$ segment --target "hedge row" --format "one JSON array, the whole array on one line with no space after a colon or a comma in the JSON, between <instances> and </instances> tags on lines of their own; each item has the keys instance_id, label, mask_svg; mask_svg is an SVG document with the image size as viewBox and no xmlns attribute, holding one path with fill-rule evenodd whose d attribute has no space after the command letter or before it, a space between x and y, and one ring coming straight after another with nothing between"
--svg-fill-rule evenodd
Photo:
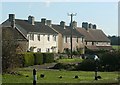
<instances>
[{"instance_id":1,"label":"hedge row","mask_svg":"<svg viewBox=\"0 0 120 85\"><path fill-rule=\"evenodd\" d=\"M43 64L43 54L39 53L34 53L34 64L37 65Z\"/></svg>"},{"instance_id":2,"label":"hedge row","mask_svg":"<svg viewBox=\"0 0 120 85\"><path fill-rule=\"evenodd\" d=\"M28 52L20 54L19 53L20 62L22 65L23 66L29 66L34 65L38 65L46 63L50 63L54 61L54 54L52 53L37 53Z\"/></svg>"},{"instance_id":3,"label":"hedge row","mask_svg":"<svg viewBox=\"0 0 120 85\"><path fill-rule=\"evenodd\" d=\"M50 63L54 61L54 54L52 53L43 53L43 63Z\"/></svg>"}]
</instances>

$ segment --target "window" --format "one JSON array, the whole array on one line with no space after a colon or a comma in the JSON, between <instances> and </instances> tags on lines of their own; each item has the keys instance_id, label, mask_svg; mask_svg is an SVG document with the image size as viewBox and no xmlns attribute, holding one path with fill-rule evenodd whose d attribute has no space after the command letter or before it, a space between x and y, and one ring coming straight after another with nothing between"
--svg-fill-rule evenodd
<instances>
[{"instance_id":1,"label":"window","mask_svg":"<svg viewBox=\"0 0 120 85\"><path fill-rule=\"evenodd\" d=\"M40 34L38 34L38 41L40 41Z\"/></svg>"},{"instance_id":2,"label":"window","mask_svg":"<svg viewBox=\"0 0 120 85\"><path fill-rule=\"evenodd\" d=\"M41 48L39 48L38 47L37 52L41 52Z\"/></svg>"},{"instance_id":3,"label":"window","mask_svg":"<svg viewBox=\"0 0 120 85\"><path fill-rule=\"evenodd\" d=\"M87 46L87 41L86 44Z\"/></svg>"},{"instance_id":4,"label":"window","mask_svg":"<svg viewBox=\"0 0 120 85\"><path fill-rule=\"evenodd\" d=\"M53 35L53 41L56 41L56 35Z\"/></svg>"},{"instance_id":5,"label":"window","mask_svg":"<svg viewBox=\"0 0 120 85\"><path fill-rule=\"evenodd\" d=\"M48 39L49 42L50 40L50 36L49 34L47 39Z\"/></svg>"},{"instance_id":6,"label":"window","mask_svg":"<svg viewBox=\"0 0 120 85\"><path fill-rule=\"evenodd\" d=\"M65 38L65 42L67 43L67 35Z\"/></svg>"},{"instance_id":7,"label":"window","mask_svg":"<svg viewBox=\"0 0 120 85\"><path fill-rule=\"evenodd\" d=\"M94 45L94 42L92 42L92 45Z\"/></svg>"},{"instance_id":8,"label":"window","mask_svg":"<svg viewBox=\"0 0 120 85\"><path fill-rule=\"evenodd\" d=\"M84 42L84 38L82 36L82 44Z\"/></svg>"},{"instance_id":9,"label":"window","mask_svg":"<svg viewBox=\"0 0 120 85\"><path fill-rule=\"evenodd\" d=\"M67 43L67 36L65 36L63 37L64 41L63 39L64 43Z\"/></svg>"},{"instance_id":10,"label":"window","mask_svg":"<svg viewBox=\"0 0 120 85\"><path fill-rule=\"evenodd\" d=\"M30 40L34 40L34 34L32 34L34 33L30 34Z\"/></svg>"}]
</instances>

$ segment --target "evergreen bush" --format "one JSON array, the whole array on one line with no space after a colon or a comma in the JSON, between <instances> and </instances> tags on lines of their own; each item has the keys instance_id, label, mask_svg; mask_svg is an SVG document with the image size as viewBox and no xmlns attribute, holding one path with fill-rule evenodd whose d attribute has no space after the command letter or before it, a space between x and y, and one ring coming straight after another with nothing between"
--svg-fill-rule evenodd
<instances>
[{"instance_id":1,"label":"evergreen bush","mask_svg":"<svg viewBox=\"0 0 120 85\"><path fill-rule=\"evenodd\" d=\"M43 64L43 54L41 53L34 53L34 63L35 65L39 65Z\"/></svg>"},{"instance_id":2,"label":"evergreen bush","mask_svg":"<svg viewBox=\"0 0 120 85\"><path fill-rule=\"evenodd\" d=\"M50 63L54 62L54 54L52 53L43 53L43 63Z\"/></svg>"}]
</instances>

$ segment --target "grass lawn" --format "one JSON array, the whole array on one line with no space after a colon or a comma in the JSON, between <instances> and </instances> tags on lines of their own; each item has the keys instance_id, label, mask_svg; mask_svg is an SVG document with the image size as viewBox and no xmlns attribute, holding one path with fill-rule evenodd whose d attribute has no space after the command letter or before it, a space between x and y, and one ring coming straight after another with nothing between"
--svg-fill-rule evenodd
<instances>
[{"instance_id":1,"label":"grass lawn","mask_svg":"<svg viewBox=\"0 0 120 85\"><path fill-rule=\"evenodd\" d=\"M118 45L113 45L112 48L118 50L120 50L120 46Z\"/></svg>"},{"instance_id":2,"label":"grass lawn","mask_svg":"<svg viewBox=\"0 0 120 85\"><path fill-rule=\"evenodd\" d=\"M79 58L75 58L71 59L60 59L56 61L59 63L78 63L82 62L83 59Z\"/></svg>"},{"instance_id":3,"label":"grass lawn","mask_svg":"<svg viewBox=\"0 0 120 85\"><path fill-rule=\"evenodd\" d=\"M103 78L97 81L94 80L94 72L77 71L69 71L61 70L63 71L53 70L40 70L38 71L37 72L37 83L114 83L118 82L117 77L118 77L118 73L116 72L98 72L98 76L99 75ZM30 68L22 68L21 70L20 68L18 72L22 75L17 75L3 74L2 78L2 82L5 83L32 83L33 81L32 69ZM45 74L45 78L40 78L40 74ZM74 76L77 75L80 77L77 79L75 79ZM59 76L60 76L64 77L60 79ZM29 77L26 77L27 76Z\"/></svg>"},{"instance_id":4,"label":"grass lawn","mask_svg":"<svg viewBox=\"0 0 120 85\"><path fill-rule=\"evenodd\" d=\"M2 74L0 74L0 85L1 85L2 81Z\"/></svg>"}]
</instances>

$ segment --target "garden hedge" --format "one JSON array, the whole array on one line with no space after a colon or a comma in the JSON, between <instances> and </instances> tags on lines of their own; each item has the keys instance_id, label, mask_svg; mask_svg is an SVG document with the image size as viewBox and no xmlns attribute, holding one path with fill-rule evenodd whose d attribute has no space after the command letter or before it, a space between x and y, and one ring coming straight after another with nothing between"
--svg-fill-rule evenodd
<instances>
[{"instance_id":1,"label":"garden hedge","mask_svg":"<svg viewBox=\"0 0 120 85\"><path fill-rule=\"evenodd\" d=\"M34 64L37 65L43 64L43 54L41 53L34 53Z\"/></svg>"},{"instance_id":2,"label":"garden hedge","mask_svg":"<svg viewBox=\"0 0 120 85\"><path fill-rule=\"evenodd\" d=\"M50 63L54 62L54 54L52 53L39 53L25 52L27 53L22 53L18 55L19 57L20 62L22 65L21 66L25 67L26 66L39 65L45 63Z\"/></svg>"},{"instance_id":3,"label":"garden hedge","mask_svg":"<svg viewBox=\"0 0 120 85\"><path fill-rule=\"evenodd\" d=\"M52 53L43 53L43 63L49 63L54 62L54 54Z\"/></svg>"},{"instance_id":4,"label":"garden hedge","mask_svg":"<svg viewBox=\"0 0 120 85\"><path fill-rule=\"evenodd\" d=\"M23 66L29 66L34 65L34 57L33 53L29 52L25 52L27 53L22 53L23 60L22 60L23 62Z\"/></svg>"}]
</instances>

